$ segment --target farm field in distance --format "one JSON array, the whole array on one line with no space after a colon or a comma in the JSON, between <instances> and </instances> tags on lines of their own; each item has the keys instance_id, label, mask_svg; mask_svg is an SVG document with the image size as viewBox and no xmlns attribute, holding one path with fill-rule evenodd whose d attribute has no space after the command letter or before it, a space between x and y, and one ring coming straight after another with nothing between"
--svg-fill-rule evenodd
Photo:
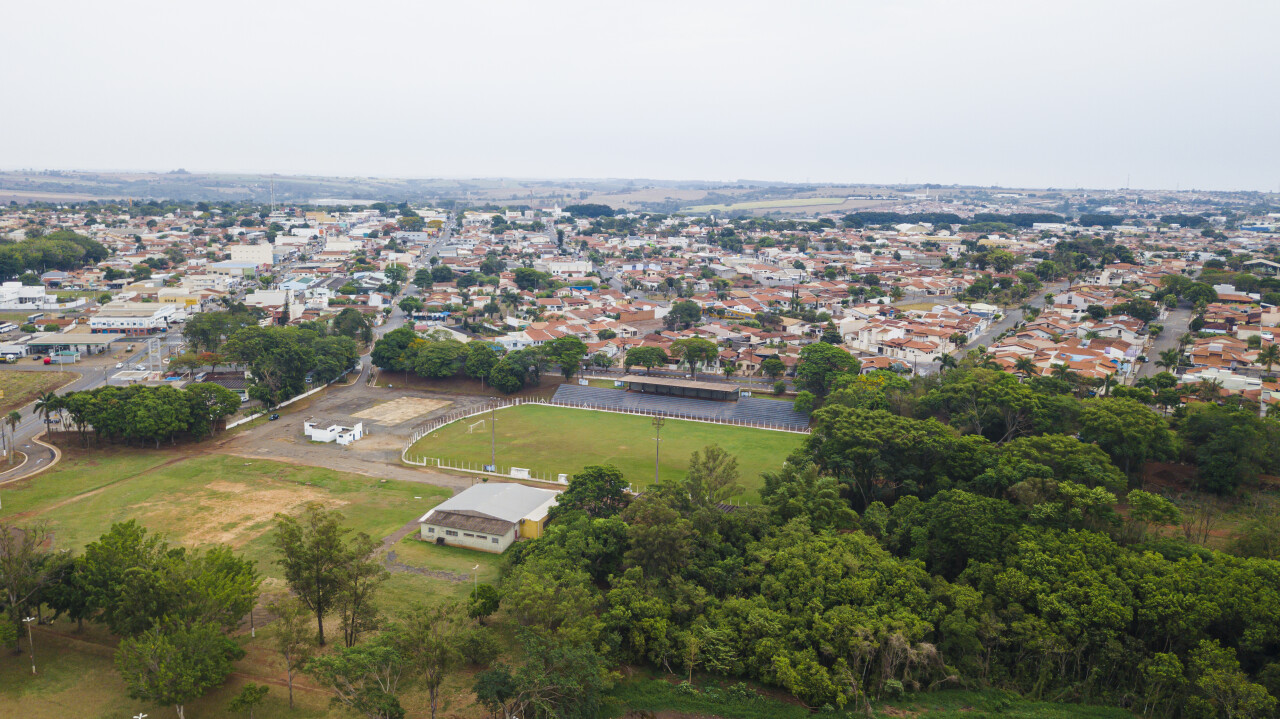
<instances>
[{"instance_id":1,"label":"farm field in distance","mask_svg":"<svg viewBox=\"0 0 1280 719\"><path fill-rule=\"evenodd\" d=\"M769 200L752 201L729 204L713 204L692 206L684 209L693 212L723 211L728 212L737 211L758 210L833 205L840 205L848 201L843 197L811 197L807 198L792 198Z\"/></svg>"},{"instance_id":2,"label":"farm field in distance","mask_svg":"<svg viewBox=\"0 0 1280 719\"><path fill-rule=\"evenodd\" d=\"M587 465L612 464L621 469L626 479L638 487L652 483L654 464L654 430L650 417L539 405L523 405L496 411L497 462L500 467L523 467L545 474L574 474ZM668 419L661 432L661 480L674 481L683 478L691 453L715 443L737 458L741 484L747 489L741 499L758 503L762 472L778 470L787 456L800 445L806 435L744 427ZM452 423L419 440L409 451L410 456L434 457L455 462L488 464L490 455L490 431L487 414ZM482 420L487 424L470 432L468 427Z\"/></svg>"}]
</instances>

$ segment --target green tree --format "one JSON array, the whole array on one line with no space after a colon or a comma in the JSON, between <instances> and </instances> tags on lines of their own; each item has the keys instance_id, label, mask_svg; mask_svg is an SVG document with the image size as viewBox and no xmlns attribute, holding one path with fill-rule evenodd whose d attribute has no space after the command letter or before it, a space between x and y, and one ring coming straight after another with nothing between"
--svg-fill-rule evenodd
<instances>
[{"instance_id":1,"label":"green tree","mask_svg":"<svg viewBox=\"0 0 1280 719\"><path fill-rule=\"evenodd\" d=\"M411 668L409 661L401 654L394 635L384 634L356 646L340 648L333 652L314 657L307 663L304 671L334 693L333 702L369 719L402 719L405 715L397 696L401 679Z\"/></svg>"},{"instance_id":2,"label":"green tree","mask_svg":"<svg viewBox=\"0 0 1280 719\"><path fill-rule=\"evenodd\" d=\"M676 340L671 345L671 355L688 366L691 374L696 378L698 366L706 366L718 357L719 349L715 342L698 337Z\"/></svg>"},{"instance_id":3,"label":"green tree","mask_svg":"<svg viewBox=\"0 0 1280 719\"><path fill-rule=\"evenodd\" d=\"M481 341L467 342L467 352L464 367L465 373L474 379L485 380L500 360L499 355L489 343Z\"/></svg>"},{"instance_id":4,"label":"green tree","mask_svg":"<svg viewBox=\"0 0 1280 719\"><path fill-rule=\"evenodd\" d=\"M800 354L800 361L797 366L795 384L799 389L806 390L819 397L825 397L831 390L837 377L847 373L857 374L861 365L860 361L842 349L826 343L814 343L804 347Z\"/></svg>"},{"instance_id":5,"label":"green tree","mask_svg":"<svg viewBox=\"0 0 1280 719\"><path fill-rule=\"evenodd\" d=\"M1188 657L1187 668L1194 694L1188 699L1188 710L1202 714L1207 710L1209 716L1238 717L1261 717L1270 716L1277 706L1277 700L1260 685L1250 682L1247 674L1241 670L1239 662L1233 650L1220 646L1216 640L1202 640Z\"/></svg>"},{"instance_id":6,"label":"green tree","mask_svg":"<svg viewBox=\"0 0 1280 719\"><path fill-rule=\"evenodd\" d=\"M663 319L666 329L686 329L695 325L700 321L702 314L701 308L697 303L687 300L683 300L673 304L668 313Z\"/></svg>"},{"instance_id":7,"label":"green tree","mask_svg":"<svg viewBox=\"0 0 1280 719\"><path fill-rule=\"evenodd\" d=\"M782 525L799 518L815 530L841 528L855 525L857 516L841 496L840 485L834 478L820 475L817 466L810 463L800 466L788 461L780 471L763 473L764 486L761 490L761 498L774 523Z\"/></svg>"},{"instance_id":8,"label":"green tree","mask_svg":"<svg viewBox=\"0 0 1280 719\"><path fill-rule=\"evenodd\" d=\"M273 542L281 556L277 561L282 567L286 583L304 605L313 612L317 622L319 645L325 645L324 617L336 604L343 590L344 572L347 564L346 529L341 527L342 515L334 510L326 510L318 504L310 503L304 509L300 518L276 513L276 529Z\"/></svg>"},{"instance_id":9,"label":"green tree","mask_svg":"<svg viewBox=\"0 0 1280 719\"><path fill-rule=\"evenodd\" d=\"M416 673L422 685L428 693L432 719L436 717L441 686L445 678L461 664L462 658L459 648L461 636L456 620L457 608L451 605L437 605L433 607L420 607L414 610L401 629L397 642L401 655L405 658L409 671Z\"/></svg>"},{"instance_id":10,"label":"green tree","mask_svg":"<svg viewBox=\"0 0 1280 719\"><path fill-rule=\"evenodd\" d=\"M699 506L707 506L725 502L743 493L745 489L739 482L738 464L736 458L714 443L699 451L695 450L690 458L684 483L691 502Z\"/></svg>"},{"instance_id":11,"label":"green tree","mask_svg":"<svg viewBox=\"0 0 1280 719\"><path fill-rule=\"evenodd\" d=\"M373 342L373 321L371 317L352 307L346 307L333 319L333 332L337 335L351 338L367 346Z\"/></svg>"},{"instance_id":12,"label":"green tree","mask_svg":"<svg viewBox=\"0 0 1280 719\"><path fill-rule=\"evenodd\" d=\"M566 381L571 380L581 367L581 363L587 354L587 346L578 338L571 335L566 335L543 345L544 356L550 361L557 365Z\"/></svg>"},{"instance_id":13,"label":"green tree","mask_svg":"<svg viewBox=\"0 0 1280 719\"><path fill-rule=\"evenodd\" d=\"M269 609L278 618L271 624L271 629L274 647L281 657L285 667L290 709L294 707L293 690L293 683L296 673L303 668L314 654L316 643L315 633L309 627L307 606L294 597L286 597L270 603Z\"/></svg>"},{"instance_id":14,"label":"green tree","mask_svg":"<svg viewBox=\"0 0 1280 719\"><path fill-rule=\"evenodd\" d=\"M269 692L269 687L248 682L242 689L228 704L228 710L235 713L247 712L250 719L254 719L254 711L265 699Z\"/></svg>"},{"instance_id":15,"label":"green tree","mask_svg":"<svg viewBox=\"0 0 1280 719\"><path fill-rule=\"evenodd\" d=\"M642 346L628 349L624 358L624 367L629 371L632 366L641 366L649 370L656 366L665 365L670 361L666 353L661 347L649 346Z\"/></svg>"},{"instance_id":16,"label":"green tree","mask_svg":"<svg viewBox=\"0 0 1280 719\"><path fill-rule=\"evenodd\" d=\"M468 616L483 623L484 619L496 612L500 603L500 594L496 588L489 584L478 584L469 595L468 608Z\"/></svg>"},{"instance_id":17,"label":"green tree","mask_svg":"<svg viewBox=\"0 0 1280 719\"><path fill-rule=\"evenodd\" d=\"M1147 462L1173 456L1174 438L1163 418L1137 401L1124 398L1091 399L1083 403L1079 419L1080 428L1079 437L1081 441L1096 444L1111 456L1112 460L1130 476Z\"/></svg>"},{"instance_id":18,"label":"green tree","mask_svg":"<svg viewBox=\"0 0 1280 719\"><path fill-rule=\"evenodd\" d=\"M573 511L581 511L592 517L609 517L617 515L625 509L629 501L627 493L629 485L618 468L611 465L592 465L571 476L567 489L558 496L556 505L549 510L549 517L553 519Z\"/></svg>"},{"instance_id":19,"label":"green tree","mask_svg":"<svg viewBox=\"0 0 1280 719\"><path fill-rule=\"evenodd\" d=\"M151 628L139 635L122 639L116 651L115 663L125 683L130 697L162 706L173 706L179 719L183 719L185 706L225 680L231 674L232 662L243 656L244 652L214 625L201 623L188 627Z\"/></svg>"},{"instance_id":20,"label":"green tree","mask_svg":"<svg viewBox=\"0 0 1280 719\"><path fill-rule=\"evenodd\" d=\"M761 372L772 381L776 381L786 373L786 365L779 359L775 357L771 357L761 362L760 367Z\"/></svg>"},{"instance_id":21,"label":"green tree","mask_svg":"<svg viewBox=\"0 0 1280 719\"><path fill-rule=\"evenodd\" d=\"M382 369L388 371L404 372L412 369L413 354L410 350L419 339L416 333L411 328L403 327L388 332L376 342L370 356L373 364Z\"/></svg>"}]
</instances>

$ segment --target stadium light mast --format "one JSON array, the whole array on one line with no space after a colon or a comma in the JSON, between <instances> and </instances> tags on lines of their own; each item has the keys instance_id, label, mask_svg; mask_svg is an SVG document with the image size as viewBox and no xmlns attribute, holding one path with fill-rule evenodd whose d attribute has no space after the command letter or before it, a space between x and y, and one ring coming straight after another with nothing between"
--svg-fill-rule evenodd
<instances>
[{"instance_id":1,"label":"stadium light mast","mask_svg":"<svg viewBox=\"0 0 1280 719\"><path fill-rule=\"evenodd\" d=\"M652 424L655 429L655 484L659 483L660 455L660 435L661 429L665 423L664 417L654 417Z\"/></svg>"},{"instance_id":2,"label":"stadium light mast","mask_svg":"<svg viewBox=\"0 0 1280 719\"><path fill-rule=\"evenodd\" d=\"M496 472L496 428L495 424L496 418L496 404L491 406L491 417L490 421L491 431L491 471Z\"/></svg>"}]
</instances>

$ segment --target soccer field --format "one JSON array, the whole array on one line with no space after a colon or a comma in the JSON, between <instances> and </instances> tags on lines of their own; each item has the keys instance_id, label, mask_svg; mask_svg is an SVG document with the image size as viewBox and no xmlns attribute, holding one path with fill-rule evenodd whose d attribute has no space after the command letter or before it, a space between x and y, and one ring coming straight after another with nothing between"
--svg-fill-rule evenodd
<instances>
[{"instance_id":1,"label":"soccer field","mask_svg":"<svg viewBox=\"0 0 1280 719\"><path fill-rule=\"evenodd\" d=\"M651 417L538 405L523 405L496 411L497 464L501 467L522 467L553 476L561 472L571 475L588 465L612 464L621 469L628 481L638 486L651 483L654 475L654 430ZM762 484L760 473L779 469L788 455L801 444L806 435L792 433L689 421L667 420L661 432L661 480L675 481L684 477L691 452L715 443L737 458L741 481L746 488L745 501L758 501L758 491ZM417 441L409 450L409 457L433 457L453 462L488 463L490 455L490 429L487 414L454 422Z\"/></svg>"}]
</instances>

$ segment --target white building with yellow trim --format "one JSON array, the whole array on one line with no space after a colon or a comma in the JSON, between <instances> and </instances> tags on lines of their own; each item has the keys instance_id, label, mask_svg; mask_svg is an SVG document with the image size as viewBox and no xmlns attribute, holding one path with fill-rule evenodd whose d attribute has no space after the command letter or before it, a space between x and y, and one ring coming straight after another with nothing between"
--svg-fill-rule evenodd
<instances>
[{"instance_id":1,"label":"white building with yellow trim","mask_svg":"<svg viewBox=\"0 0 1280 719\"><path fill-rule=\"evenodd\" d=\"M438 505L420 519L420 538L437 544L464 547L488 552L501 553L519 538L535 538L541 536L550 508L556 504L559 491L531 487L514 483L486 483L473 486Z\"/></svg>"}]
</instances>

